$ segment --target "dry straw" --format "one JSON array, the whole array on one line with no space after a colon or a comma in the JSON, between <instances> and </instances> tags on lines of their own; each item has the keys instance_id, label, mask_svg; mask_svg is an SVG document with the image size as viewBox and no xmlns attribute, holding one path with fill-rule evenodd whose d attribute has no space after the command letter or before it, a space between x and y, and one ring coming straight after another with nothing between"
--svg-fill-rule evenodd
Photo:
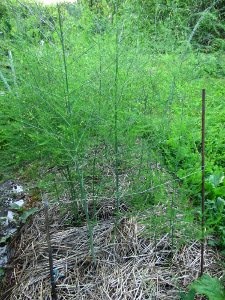
<instances>
[{"instance_id":1,"label":"dry straw","mask_svg":"<svg viewBox=\"0 0 225 300\"><path fill-rule=\"evenodd\" d=\"M93 235L97 265L95 269L91 254L87 225L77 227L65 226L68 215L60 216L59 206L55 207L50 207L49 212L51 242L52 246L54 267L64 277L56 279L58 299L116 299L178 299L179 290L185 290L192 281L198 277L200 261L200 242L190 241L178 246L180 241L185 240L185 236L177 230L176 234L176 241L173 247L173 256L171 260L172 243L168 233L159 234L156 240L150 237L146 238L143 234L145 226L139 223L133 218L120 218L118 222L117 234L114 243L111 243L114 227L114 218L112 210L113 202L106 201L103 205L105 214L101 214L101 219L93 229ZM48 255L43 209L35 217L22 228L20 241L16 245L15 258L11 263L11 279L14 285L7 293L3 295L3 299L19 299L23 300L30 299L51 299L51 287L49 275ZM210 275L218 277L222 276L223 270L219 263L222 259L217 252L207 247L205 251L205 268ZM162 215L163 211L161 206L158 213ZM124 211L125 206L119 209ZM182 214L178 218L182 219Z\"/></svg>"}]
</instances>

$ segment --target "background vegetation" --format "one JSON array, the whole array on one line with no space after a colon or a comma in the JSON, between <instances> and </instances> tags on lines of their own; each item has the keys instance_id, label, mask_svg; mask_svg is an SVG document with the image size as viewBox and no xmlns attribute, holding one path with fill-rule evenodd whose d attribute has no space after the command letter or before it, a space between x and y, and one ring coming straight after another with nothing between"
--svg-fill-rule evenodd
<instances>
[{"instance_id":1,"label":"background vegetation","mask_svg":"<svg viewBox=\"0 0 225 300\"><path fill-rule=\"evenodd\" d=\"M0 53L1 57L0 106L0 132L1 174L3 180L14 170L20 171L26 179L38 179L38 187L52 193L54 198L72 200L73 223L82 222L79 210L79 198L88 222L91 236L92 223L96 221L95 211L103 197L115 198L115 215L118 220L120 198L126 202L134 214L155 207L159 204L166 205L170 222L169 230L173 239L173 227L186 229L188 238L199 238L199 232L192 233L175 219L181 211L185 222L197 222L201 218L201 88L206 88L206 225L208 234L214 234L209 243L222 249L225 245L225 192L224 165L225 159L224 126L225 64L224 45L225 29L223 1L167 1L163 0L143 1L79 1L75 4L61 4L57 6L46 6L31 2L5 0L0 5ZM149 233L153 232L152 223L160 232L163 216L148 217ZM88 213L87 199L93 198L94 213Z\"/></svg>"}]
</instances>

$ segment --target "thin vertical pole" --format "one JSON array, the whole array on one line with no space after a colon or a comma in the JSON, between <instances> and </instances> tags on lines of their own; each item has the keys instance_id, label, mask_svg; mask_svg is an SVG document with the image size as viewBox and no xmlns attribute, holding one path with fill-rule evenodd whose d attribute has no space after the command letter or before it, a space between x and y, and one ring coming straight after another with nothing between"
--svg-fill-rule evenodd
<instances>
[{"instance_id":1,"label":"thin vertical pole","mask_svg":"<svg viewBox=\"0 0 225 300\"><path fill-rule=\"evenodd\" d=\"M115 152L115 166L116 186L116 212L114 229L113 233L112 242L114 242L116 234L118 224L119 216L119 207L120 203L119 190L119 179L118 168L119 164L118 145L118 64L119 54L118 56L119 50L119 42L118 38L119 34L118 29L118 25L117 4L117 0L114 0L115 9L116 21L116 59L114 84L115 88L114 95L114 130L115 148L114 146Z\"/></svg>"},{"instance_id":2,"label":"thin vertical pole","mask_svg":"<svg viewBox=\"0 0 225 300\"><path fill-rule=\"evenodd\" d=\"M50 274L52 290L52 298L55 300L57 300L56 288L54 275L53 264L53 260L51 244L50 239L49 226L48 209L48 203L47 196L48 195L44 194L43 199L44 204L45 220L46 231L47 239L48 248L49 256L49 260Z\"/></svg>"},{"instance_id":3,"label":"thin vertical pole","mask_svg":"<svg viewBox=\"0 0 225 300\"><path fill-rule=\"evenodd\" d=\"M203 89L202 92L202 222L201 226L202 231L201 250L201 263L200 276L204 275L203 274L204 260L204 211L205 193L204 185L205 181L205 89Z\"/></svg>"}]
</instances>

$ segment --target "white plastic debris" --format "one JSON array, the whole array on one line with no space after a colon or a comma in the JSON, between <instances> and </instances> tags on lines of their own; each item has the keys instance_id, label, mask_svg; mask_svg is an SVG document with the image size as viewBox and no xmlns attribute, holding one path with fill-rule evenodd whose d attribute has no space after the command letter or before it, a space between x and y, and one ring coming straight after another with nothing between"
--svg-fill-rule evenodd
<instances>
[{"instance_id":1,"label":"white plastic debris","mask_svg":"<svg viewBox=\"0 0 225 300\"><path fill-rule=\"evenodd\" d=\"M15 204L19 206L20 207L22 207L24 204L24 200L20 199L22 200L19 200L15 202L12 202Z\"/></svg>"},{"instance_id":2,"label":"white plastic debris","mask_svg":"<svg viewBox=\"0 0 225 300\"><path fill-rule=\"evenodd\" d=\"M17 185L13 187L13 192L18 193L24 192L23 191L23 187L18 185Z\"/></svg>"},{"instance_id":3,"label":"white plastic debris","mask_svg":"<svg viewBox=\"0 0 225 300\"><path fill-rule=\"evenodd\" d=\"M7 216L8 220L13 221L14 217L14 215L12 211L8 211Z\"/></svg>"}]
</instances>

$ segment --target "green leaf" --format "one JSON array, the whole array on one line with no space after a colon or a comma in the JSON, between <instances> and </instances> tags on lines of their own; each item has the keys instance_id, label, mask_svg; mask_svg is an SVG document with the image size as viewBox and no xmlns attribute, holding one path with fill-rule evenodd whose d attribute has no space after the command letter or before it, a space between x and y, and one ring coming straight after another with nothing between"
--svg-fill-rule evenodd
<instances>
[{"instance_id":1,"label":"green leaf","mask_svg":"<svg viewBox=\"0 0 225 300\"><path fill-rule=\"evenodd\" d=\"M214 190L214 187L212 183L208 181L206 181L205 184L205 189L206 191L210 191Z\"/></svg>"},{"instance_id":2,"label":"green leaf","mask_svg":"<svg viewBox=\"0 0 225 300\"><path fill-rule=\"evenodd\" d=\"M4 269L0 268L0 277L4 275L5 272Z\"/></svg>"},{"instance_id":3,"label":"green leaf","mask_svg":"<svg viewBox=\"0 0 225 300\"><path fill-rule=\"evenodd\" d=\"M205 296L209 297L209 300L224 300L225 298L225 291L220 282L217 278L213 278L208 275L203 275L202 277L195 281L190 285L190 289L194 289L195 290L197 294L205 295Z\"/></svg>"},{"instance_id":4,"label":"green leaf","mask_svg":"<svg viewBox=\"0 0 225 300\"><path fill-rule=\"evenodd\" d=\"M1 237L0 240L0 244L6 244L6 242L9 237L8 235Z\"/></svg>"},{"instance_id":5,"label":"green leaf","mask_svg":"<svg viewBox=\"0 0 225 300\"><path fill-rule=\"evenodd\" d=\"M183 300L194 300L194 299L196 292L194 289L191 289L188 294L189 295L185 295L185 294L181 292L182 293L179 293L180 298Z\"/></svg>"},{"instance_id":6,"label":"green leaf","mask_svg":"<svg viewBox=\"0 0 225 300\"><path fill-rule=\"evenodd\" d=\"M11 209L18 210L20 210L21 207L18 205L14 203L11 203L10 205Z\"/></svg>"},{"instance_id":7,"label":"green leaf","mask_svg":"<svg viewBox=\"0 0 225 300\"><path fill-rule=\"evenodd\" d=\"M37 207L33 207L35 208L32 208L25 212L20 216L20 220L24 223L25 223L28 217L39 210Z\"/></svg>"},{"instance_id":8,"label":"green leaf","mask_svg":"<svg viewBox=\"0 0 225 300\"><path fill-rule=\"evenodd\" d=\"M225 207L225 200L220 197L218 197L216 201L217 206L218 208L223 207Z\"/></svg>"},{"instance_id":9,"label":"green leaf","mask_svg":"<svg viewBox=\"0 0 225 300\"><path fill-rule=\"evenodd\" d=\"M220 173L215 173L210 176L208 180L214 187L215 189L221 182L222 184L224 177L224 173L222 172L218 172Z\"/></svg>"},{"instance_id":10,"label":"green leaf","mask_svg":"<svg viewBox=\"0 0 225 300\"><path fill-rule=\"evenodd\" d=\"M221 187L217 187L215 190L215 195L223 197L225 197L225 186L219 186Z\"/></svg>"}]
</instances>

